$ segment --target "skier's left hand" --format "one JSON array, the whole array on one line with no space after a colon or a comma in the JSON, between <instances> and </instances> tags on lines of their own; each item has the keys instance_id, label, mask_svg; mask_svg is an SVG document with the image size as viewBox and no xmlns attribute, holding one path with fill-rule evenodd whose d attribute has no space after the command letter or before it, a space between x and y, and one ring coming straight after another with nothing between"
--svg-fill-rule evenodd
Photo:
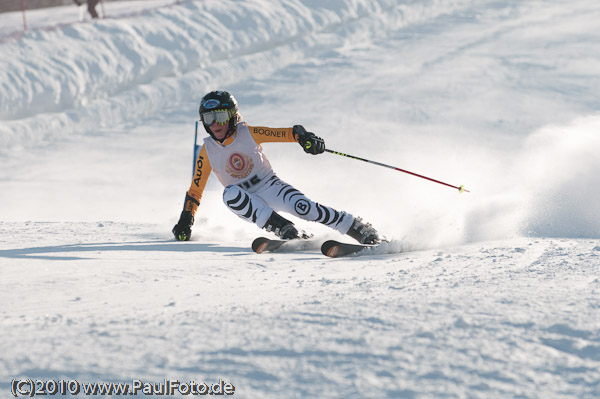
<instances>
[{"instance_id":1,"label":"skier's left hand","mask_svg":"<svg viewBox=\"0 0 600 399\"><path fill-rule=\"evenodd\" d=\"M293 133L299 143L302 147L305 152L315 155L323 153L325 150L325 144L324 140L320 137L316 136L314 133L306 131L302 125L294 125L293 128Z\"/></svg>"},{"instance_id":2,"label":"skier's left hand","mask_svg":"<svg viewBox=\"0 0 600 399\"><path fill-rule=\"evenodd\" d=\"M191 236L191 228L194 222L194 217L190 211L183 210L181 214L180 218L177 224L173 227L172 231L177 241L188 241Z\"/></svg>"}]
</instances>

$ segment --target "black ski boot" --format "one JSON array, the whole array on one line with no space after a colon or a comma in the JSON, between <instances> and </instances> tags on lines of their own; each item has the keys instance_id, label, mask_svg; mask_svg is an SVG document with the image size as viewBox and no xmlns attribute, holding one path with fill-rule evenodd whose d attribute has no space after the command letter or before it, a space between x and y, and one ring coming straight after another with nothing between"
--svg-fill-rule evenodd
<instances>
[{"instance_id":1,"label":"black ski boot","mask_svg":"<svg viewBox=\"0 0 600 399\"><path fill-rule=\"evenodd\" d=\"M381 243L381 240L377 232L370 223L364 223L360 217L356 217L353 222L352 226L346 234L358 241L359 243L364 244L372 245Z\"/></svg>"},{"instance_id":2,"label":"black ski boot","mask_svg":"<svg viewBox=\"0 0 600 399\"><path fill-rule=\"evenodd\" d=\"M266 223L263 227L266 231L272 232L279 237L284 240L288 240L293 239L300 238L299 233L292 222L284 218L275 212L273 211Z\"/></svg>"}]
</instances>

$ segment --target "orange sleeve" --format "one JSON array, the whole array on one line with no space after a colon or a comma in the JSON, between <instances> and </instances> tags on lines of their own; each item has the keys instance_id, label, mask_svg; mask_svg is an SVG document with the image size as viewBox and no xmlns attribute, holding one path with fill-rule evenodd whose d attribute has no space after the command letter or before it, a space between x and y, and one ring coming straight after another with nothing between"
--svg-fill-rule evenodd
<instances>
[{"instance_id":1,"label":"orange sleeve","mask_svg":"<svg viewBox=\"0 0 600 399\"><path fill-rule=\"evenodd\" d=\"M297 142L293 134L293 128L290 127L286 128L276 128L253 126L248 126L251 134L257 144L269 142Z\"/></svg>"},{"instance_id":2,"label":"orange sleeve","mask_svg":"<svg viewBox=\"0 0 600 399\"><path fill-rule=\"evenodd\" d=\"M184 210L191 211L193 216L196 213L198 206L212 169L206 150L203 145L196 160L195 166L195 170L191 185L187 193L184 206Z\"/></svg>"}]
</instances>

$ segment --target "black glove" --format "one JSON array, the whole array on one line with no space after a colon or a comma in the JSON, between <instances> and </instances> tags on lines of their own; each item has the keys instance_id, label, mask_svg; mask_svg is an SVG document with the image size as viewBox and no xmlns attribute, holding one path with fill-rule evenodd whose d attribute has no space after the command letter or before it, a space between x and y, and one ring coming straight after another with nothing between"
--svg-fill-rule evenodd
<instances>
[{"instance_id":1,"label":"black glove","mask_svg":"<svg viewBox=\"0 0 600 399\"><path fill-rule=\"evenodd\" d=\"M307 132L302 125L293 125L293 134L302 147L305 152L315 155L325 152L325 143L323 139L317 136L311 132Z\"/></svg>"},{"instance_id":2,"label":"black glove","mask_svg":"<svg viewBox=\"0 0 600 399\"><path fill-rule=\"evenodd\" d=\"M179 221L174 227L172 231L177 241L188 241L191 236L191 227L194 222L194 218L190 211L183 210L181 214Z\"/></svg>"}]
</instances>

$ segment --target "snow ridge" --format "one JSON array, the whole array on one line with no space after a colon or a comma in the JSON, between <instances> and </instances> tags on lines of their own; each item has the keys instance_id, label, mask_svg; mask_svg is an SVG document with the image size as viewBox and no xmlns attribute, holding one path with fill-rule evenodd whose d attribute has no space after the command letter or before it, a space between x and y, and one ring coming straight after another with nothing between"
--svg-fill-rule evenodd
<instances>
[{"instance_id":1,"label":"snow ridge","mask_svg":"<svg viewBox=\"0 0 600 399\"><path fill-rule=\"evenodd\" d=\"M345 40L370 34L375 31L434 18L463 5L468 1L438 0L427 5L403 4L390 0L330 1L323 5L306 0L263 1L257 2L214 1L188 2L178 6L160 8L135 17L72 25L50 31L28 31L20 41L0 44L0 52L10 55L0 65L0 152L29 147L76 133L84 133L89 129L141 118L154 112L198 97L209 88L226 85L284 67L297 60L328 48Z\"/></svg>"}]
</instances>

